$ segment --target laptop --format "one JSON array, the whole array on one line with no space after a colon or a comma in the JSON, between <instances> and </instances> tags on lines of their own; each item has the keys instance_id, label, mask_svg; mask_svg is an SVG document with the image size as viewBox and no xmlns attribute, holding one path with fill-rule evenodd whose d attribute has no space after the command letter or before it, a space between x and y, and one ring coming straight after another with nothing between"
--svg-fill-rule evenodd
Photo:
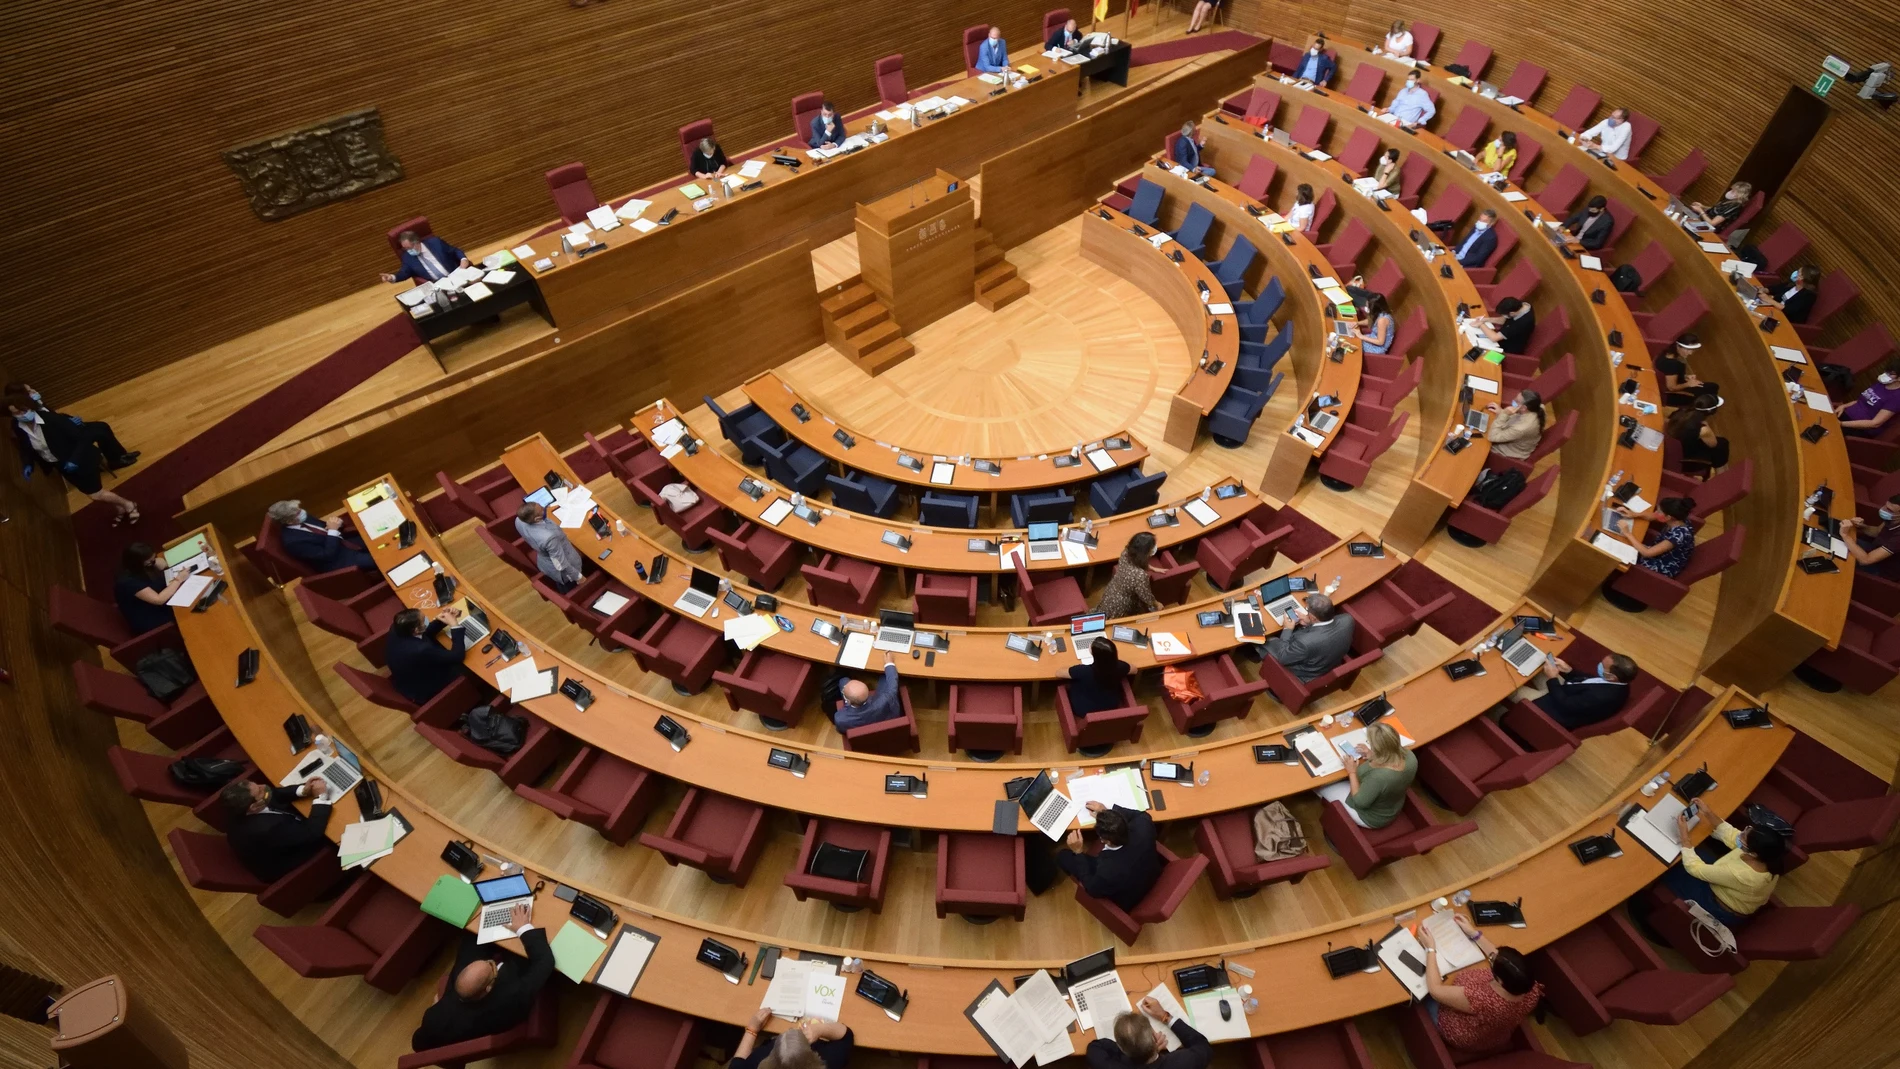
<instances>
[{"instance_id":1,"label":"laptop","mask_svg":"<svg viewBox=\"0 0 1900 1069\"><path fill-rule=\"evenodd\" d=\"M1525 634L1526 628L1521 624L1516 624L1499 638L1498 647L1507 663L1520 675L1528 677L1546 662L1546 654Z\"/></svg>"},{"instance_id":2,"label":"laptop","mask_svg":"<svg viewBox=\"0 0 1900 1069\"><path fill-rule=\"evenodd\" d=\"M363 778L356 765L355 755L350 753L347 761L342 755L347 752L339 746L339 756L327 759L313 753L312 760L299 769L292 782L301 783L313 776L323 779L327 785L325 798L334 799L349 791Z\"/></svg>"},{"instance_id":3,"label":"laptop","mask_svg":"<svg viewBox=\"0 0 1900 1069\"><path fill-rule=\"evenodd\" d=\"M1276 624L1284 627L1293 608L1302 604L1301 600L1292 596L1295 592L1302 592L1313 588L1313 582L1305 577L1284 576L1269 581L1261 587L1260 594L1263 604L1263 611L1273 618Z\"/></svg>"},{"instance_id":4,"label":"laptop","mask_svg":"<svg viewBox=\"0 0 1900 1069\"><path fill-rule=\"evenodd\" d=\"M1108 1009L1119 1009L1128 1005L1126 992L1116 969L1113 947L1071 962L1063 967L1063 977L1076 1009L1079 1023L1084 1030L1100 1027L1104 1022L1095 1021L1089 1005L1091 995L1102 993ZM1113 997L1107 994L1111 988L1114 992Z\"/></svg>"},{"instance_id":5,"label":"laptop","mask_svg":"<svg viewBox=\"0 0 1900 1069\"><path fill-rule=\"evenodd\" d=\"M696 617L704 617L717 601L719 590L718 575L693 567L688 589L674 603L674 607L690 613Z\"/></svg>"},{"instance_id":6,"label":"laptop","mask_svg":"<svg viewBox=\"0 0 1900 1069\"><path fill-rule=\"evenodd\" d=\"M1090 613L1072 617L1070 621L1071 635L1079 637L1096 635L1105 631L1107 618L1105 613Z\"/></svg>"},{"instance_id":7,"label":"laptop","mask_svg":"<svg viewBox=\"0 0 1900 1069\"><path fill-rule=\"evenodd\" d=\"M463 616L461 622L465 644L477 643L492 631L485 613L480 607L465 597L462 602Z\"/></svg>"},{"instance_id":8,"label":"laptop","mask_svg":"<svg viewBox=\"0 0 1900 1069\"><path fill-rule=\"evenodd\" d=\"M873 649L898 653L909 653L915 638L915 619L912 613L885 609L879 611L879 626L873 644Z\"/></svg>"},{"instance_id":9,"label":"laptop","mask_svg":"<svg viewBox=\"0 0 1900 1069\"><path fill-rule=\"evenodd\" d=\"M1489 429L1490 414L1478 408L1467 408L1464 414L1463 424L1475 434L1482 435Z\"/></svg>"},{"instance_id":10,"label":"laptop","mask_svg":"<svg viewBox=\"0 0 1900 1069\"><path fill-rule=\"evenodd\" d=\"M1075 815L1077 807L1071 798L1057 790L1048 769L1040 771L1019 798L1019 804L1032 823L1052 841L1061 839Z\"/></svg>"},{"instance_id":11,"label":"laptop","mask_svg":"<svg viewBox=\"0 0 1900 1069\"><path fill-rule=\"evenodd\" d=\"M517 904L526 902L532 909L533 891L525 875L516 874L474 881L473 886L480 902L477 944L485 944L514 937L514 930L508 926L513 908Z\"/></svg>"},{"instance_id":12,"label":"laptop","mask_svg":"<svg viewBox=\"0 0 1900 1069\"><path fill-rule=\"evenodd\" d=\"M1270 136L1272 140L1290 149L1293 145L1293 141L1288 130L1284 128L1277 127L1272 130Z\"/></svg>"},{"instance_id":13,"label":"laptop","mask_svg":"<svg viewBox=\"0 0 1900 1069\"><path fill-rule=\"evenodd\" d=\"M1031 560L1061 559L1062 555L1060 543L1060 524L1055 522L1031 523L1027 527L1028 555Z\"/></svg>"},{"instance_id":14,"label":"laptop","mask_svg":"<svg viewBox=\"0 0 1900 1069\"><path fill-rule=\"evenodd\" d=\"M1328 396L1316 395L1310 400L1305 413L1307 425L1317 432L1323 434L1327 433L1340 422L1339 417L1335 412L1327 410L1326 401L1337 405L1337 400Z\"/></svg>"}]
</instances>

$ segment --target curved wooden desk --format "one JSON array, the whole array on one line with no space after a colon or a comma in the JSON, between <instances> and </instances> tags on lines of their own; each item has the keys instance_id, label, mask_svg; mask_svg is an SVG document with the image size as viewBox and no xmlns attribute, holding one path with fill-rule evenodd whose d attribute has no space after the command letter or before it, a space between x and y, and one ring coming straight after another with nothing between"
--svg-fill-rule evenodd
<instances>
[{"instance_id":1,"label":"curved wooden desk","mask_svg":"<svg viewBox=\"0 0 1900 1069\"><path fill-rule=\"evenodd\" d=\"M818 452L841 468L856 470L921 491L937 489L957 493L979 493L995 509L1004 495L1066 487L1114 471L1139 467L1150 457L1147 447L1127 429L1079 444L1085 451L1112 437L1126 439L1130 448L1108 452L1113 466L1099 471L1091 466L1056 466L1056 455L1067 455L1069 446L1060 446L1052 453L1007 457L960 457L952 484L932 484L928 470L920 473L898 462L901 454L928 461L934 454L886 442L852 431L805 399L775 371L765 371L742 384L746 396L785 431L788 436ZM973 461L988 460L1000 469L994 476L975 471ZM846 447L834 435L841 431L857 443ZM803 407L808 419L801 420L793 406Z\"/></svg>"},{"instance_id":2,"label":"curved wooden desk","mask_svg":"<svg viewBox=\"0 0 1900 1069\"><path fill-rule=\"evenodd\" d=\"M1812 368L1806 346L1791 328L1764 334L1757 326L1762 315L1743 306L1718 265L1732 254L1702 250L1699 240L1666 216L1670 195L1632 163L1599 161L1569 141L1574 133L1528 104L1505 106L1462 85L1438 69L1422 69L1422 77L1442 94L1435 122L1442 130L1468 107L1484 112L1493 131L1509 130L1541 151L1534 171L1547 181L1566 165L1577 167L1588 179L1583 196L1600 193L1634 210L1635 219L1621 241L1625 255L1658 241L1678 265L1650 292L1649 307L1660 308L1689 286L1703 292L1711 311L1697 328L1704 344L1696 359L1702 378L1721 382L1726 409L1771 431L1731 434L1735 462L1754 461L1756 488L1728 511L1729 522L1747 524L1749 537L1742 560L1723 574L1714 622L1703 660L1716 675L1757 691L1773 684L1815 650L1838 643L1851 597L1853 562L1845 560L1834 573L1808 574L1794 565L1807 554L1801 542L1803 499L1818 485L1845 486L1852 480L1850 463L1834 416L1788 400L1779 375L1790 363L1777 360L1770 346L1793 350ZM1376 63L1401 76L1406 66L1341 40L1340 78L1362 63ZM1800 432L1817 423L1828 432L1817 443L1801 439ZM1812 369L1805 375L1809 388L1819 385Z\"/></svg>"},{"instance_id":3,"label":"curved wooden desk","mask_svg":"<svg viewBox=\"0 0 1900 1069\"><path fill-rule=\"evenodd\" d=\"M1136 996L1174 968L1221 957L1254 970L1262 1001L1275 1009L1247 1019L1253 1035L1286 1031L1369 1012L1403 1001L1403 990L1387 978L1364 974L1329 982L1319 956L1329 945L1363 942L1389 931L1391 910L1269 941L1210 947L1195 955L1123 955L1120 964L1124 986ZM234 588L206 613L181 615L180 628L192 658L200 665L230 665L247 646L262 651L258 678L240 694L228 672L206 673L206 689L239 742L273 782L288 773L298 755L286 754L280 724L288 715L303 713L315 729L350 739L338 716L312 706L293 675L286 672L252 613L278 598L244 562L223 551L212 530L204 530L224 559L235 563ZM1526 952L1560 937L1635 891L1661 872L1662 865L1642 850L1631 849L1621 858L1580 869L1564 844L1584 834L1608 829L1621 805L1642 799L1632 788L1517 861L1494 867L1469 885L1477 899L1524 899L1528 927L1512 933L1510 943ZM961 1011L993 980L1006 985L1026 970L1060 965L1049 961L891 960L868 954L866 966L907 989L911 1007L900 1023L859 999L846 998L840 1017L867 1047L925 1053L986 1055L989 1049ZM624 921L661 937L634 994L643 1001L706 1019L736 1024L750 1017L762 992L755 987L733 984L693 959L702 938L715 937L751 956L758 952L759 935L690 921L588 882L547 874L611 905ZM1740 802L1771 766L1791 735L1786 729L1733 731L1709 717L1661 763L1681 775L1707 762L1720 781L1709 797L1719 812ZM438 856L449 840L467 840L491 855L498 852L479 833L452 824L387 776L366 755L362 769L381 784L387 804L400 809L415 828L389 856L373 863L373 875L418 901L447 869ZM557 932L567 921L569 908L548 889L536 904L536 925ZM328 834L338 839L358 814L353 794L338 800ZM859 955L858 949L795 945L790 950ZM274 638L288 625L288 612L276 600ZM1459 888L1453 885L1415 898L1414 908ZM1078 1050L1090 1035L1072 1036ZM1745 705L1730 692L1722 700Z\"/></svg>"},{"instance_id":4,"label":"curved wooden desk","mask_svg":"<svg viewBox=\"0 0 1900 1069\"><path fill-rule=\"evenodd\" d=\"M1225 290L1201 258L1189 254L1170 239L1157 246L1151 238L1160 236L1116 210L1099 205L1084 212L1080 250L1085 258L1127 279L1156 300L1175 323L1188 347L1190 366L1188 377L1173 397L1164 434L1166 444L1185 450L1193 448L1203 418L1210 414L1229 386L1238 356L1239 333L1237 315L1211 313L1209 305L1225 305ZM1169 258L1174 251L1183 254L1182 262L1176 263ZM1220 333L1215 333L1212 324L1218 322ZM1219 371L1209 370L1219 361Z\"/></svg>"},{"instance_id":5,"label":"curved wooden desk","mask_svg":"<svg viewBox=\"0 0 1900 1069\"><path fill-rule=\"evenodd\" d=\"M1561 250L1524 213L1537 211L1534 199L1518 203L1448 157L1453 146L1428 131L1409 132L1382 122L1338 93L1320 96L1274 79L1270 82L1306 107L1319 108L1332 120L1331 146L1358 130L1375 132L1382 144L1394 144L1428 154L1441 181L1465 185L1476 203L1497 209L1501 225L1510 225L1521 235L1517 255L1535 258L1544 283L1537 296L1566 308L1571 326L1572 348L1579 352L1579 380L1565 399L1582 414L1576 434L1560 450L1564 470L1558 488L1557 513L1529 595L1565 615L1575 610L1624 565L1591 544L1612 477L1621 472L1620 482L1635 482L1643 496L1653 501L1661 494L1662 451L1620 444L1620 417L1627 415L1660 434L1663 421L1660 390L1637 323L1604 272L1585 269L1581 263L1582 247L1567 237ZM1646 525L1637 523L1626 540L1640 545ZM1634 379L1635 393L1623 395L1618 384Z\"/></svg>"}]
</instances>

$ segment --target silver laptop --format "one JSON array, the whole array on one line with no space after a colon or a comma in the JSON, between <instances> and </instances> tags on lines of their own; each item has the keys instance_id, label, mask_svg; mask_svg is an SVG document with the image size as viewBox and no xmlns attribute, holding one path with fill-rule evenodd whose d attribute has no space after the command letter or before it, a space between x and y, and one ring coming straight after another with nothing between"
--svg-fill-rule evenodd
<instances>
[{"instance_id":1,"label":"silver laptop","mask_svg":"<svg viewBox=\"0 0 1900 1069\"><path fill-rule=\"evenodd\" d=\"M1339 417L1335 412L1328 410L1321 410L1308 421L1312 429L1321 434L1328 433L1333 427L1339 423Z\"/></svg>"},{"instance_id":2,"label":"silver laptop","mask_svg":"<svg viewBox=\"0 0 1900 1069\"><path fill-rule=\"evenodd\" d=\"M873 644L873 649L898 653L909 653L915 639L914 614L892 610L880 610L880 623Z\"/></svg>"},{"instance_id":3,"label":"silver laptop","mask_svg":"<svg viewBox=\"0 0 1900 1069\"><path fill-rule=\"evenodd\" d=\"M1546 655L1525 633L1521 624L1512 628L1501 637L1499 643L1503 658L1519 675L1527 677L1540 668L1546 659Z\"/></svg>"},{"instance_id":4,"label":"silver laptop","mask_svg":"<svg viewBox=\"0 0 1900 1069\"><path fill-rule=\"evenodd\" d=\"M1060 542L1060 524L1053 522L1029 523L1027 530L1028 546L1028 556L1032 560L1058 559L1062 557Z\"/></svg>"},{"instance_id":5,"label":"silver laptop","mask_svg":"<svg viewBox=\"0 0 1900 1069\"><path fill-rule=\"evenodd\" d=\"M1481 409L1473 408L1467 408L1464 415L1464 425L1475 434L1483 434L1488 430L1490 415Z\"/></svg>"},{"instance_id":6,"label":"silver laptop","mask_svg":"<svg viewBox=\"0 0 1900 1069\"><path fill-rule=\"evenodd\" d=\"M716 602L719 594L718 577L714 574L694 567L689 584L689 588L673 603L675 607L696 617L704 617Z\"/></svg>"},{"instance_id":7,"label":"silver laptop","mask_svg":"<svg viewBox=\"0 0 1900 1069\"><path fill-rule=\"evenodd\" d=\"M485 944L513 937L515 933L509 924L514 906L525 902L532 911L533 890L525 875L517 874L474 881L473 885L480 901L477 937L478 944Z\"/></svg>"},{"instance_id":8,"label":"silver laptop","mask_svg":"<svg viewBox=\"0 0 1900 1069\"><path fill-rule=\"evenodd\" d=\"M1056 788L1050 772L1044 768L1034 779L1019 798L1019 803L1031 822L1051 840L1060 840L1074 816L1077 807L1072 799Z\"/></svg>"},{"instance_id":9,"label":"silver laptop","mask_svg":"<svg viewBox=\"0 0 1900 1069\"><path fill-rule=\"evenodd\" d=\"M1280 127L1276 127L1272 131L1270 136L1272 140L1277 142L1286 147L1291 148L1293 145L1293 141L1288 130Z\"/></svg>"},{"instance_id":10,"label":"silver laptop","mask_svg":"<svg viewBox=\"0 0 1900 1069\"><path fill-rule=\"evenodd\" d=\"M1291 595L1287 595L1268 603L1263 606L1263 611L1279 625L1284 627L1296 609L1300 607L1302 603L1299 599Z\"/></svg>"},{"instance_id":11,"label":"silver laptop","mask_svg":"<svg viewBox=\"0 0 1900 1069\"><path fill-rule=\"evenodd\" d=\"M485 612L471 601L463 599L463 615L459 623L463 631L465 644L475 644L491 632Z\"/></svg>"}]
</instances>

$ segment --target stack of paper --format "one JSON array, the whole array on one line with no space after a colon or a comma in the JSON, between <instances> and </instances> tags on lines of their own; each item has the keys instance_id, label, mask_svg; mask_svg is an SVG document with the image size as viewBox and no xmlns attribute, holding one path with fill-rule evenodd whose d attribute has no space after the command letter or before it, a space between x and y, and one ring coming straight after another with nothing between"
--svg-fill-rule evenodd
<instances>
[{"instance_id":1,"label":"stack of paper","mask_svg":"<svg viewBox=\"0 0 1900 1069\"><path fill-rule=\"evenodd\" d=\"M627 201L614 213L620 218L631 222L640 218L645 209L650 205L651 201L635 198Z\"/></svg>"},{"instance_id":2,"label":"stack of paper","mask_svg":"<svg viewBox=\"0 0 1900 1069\"><path fill-rule=\"evenodd\" d=\"M993 983L968 1011L969 1017L1000 1055L1014 1065L1021 1066L1033 1059L1043 1066L1072 1054L1074 1049L1067 1030L1078 1021L1046 970L1038 970L1022 983L1013 995L1005 992L999 983Z\"/></svg>"},{"instance_id":3,"label":"stack of paper","mask_svg":"<svg viewBox=\"0 0 1900 1069\"><path fill-rule=\"evenodd\" d=\"M587 222L596 229L607 230L619 226L620 222L612 208L606 205L602 205L587 211L586 216Z\"/></svg>"},{"instance_id":4,"label":"stack of paper","mask_svg":"<svg viewBox=\"0 0 1900 1069\"><path fill-rule=\"evenodd\" d=\"M740 176L744 179L749 180L757 178L763 173L768 161L764 159L754 159L745 162L740 168Z\"/></svg>"},{"instance_id":5,"label":"stack of paper","mask_svg":"<svg viewBox=\"0 0 1900 1069\"><path fill-rule=\"evenodd\" d=\"M495 679L495 688L508 692L512 700L519 702L550 693L554 690L556 669L540 670L531 655L497 672Z\"/></svg>"},{"instance_id":6,"label":"stack of paper","mask_svg":"<svg viewBox=\"0 0 1900 1069\"><path fill-rule=\"evenodd\" d=\"M1337 752L1326 737L1316 730L1307 730L1290 737L1289 741L1297 752L1303 757L1303 763L1314 776L1324 776L1343 771L1344 767Z\"/></svg>"},{"instance_id":7,"label":"stack of paper","mask_svg":"<svg viewBox=\"0 0 1900 1069\"><path fill-rule=\"evenodd\" d=\"M535 250L529 245L525 244L517 247L509 251L516 257L518 261L528 261L533 259L536 255Z\"/></svg>"},{"instance_id":8,"label":"stack of paper","mask_svg":"<svg viewBox=\"0 0 1900 1069\"><path fill-rule=\"evenodd\" d=\"M828 1021L837 1021L841 1007L846 983L830 962L806 961L781 957L777 963L774 974L761 1005L776 1016L795 1021L807 1016Z\"/></svg>"},{"instance_id":9,"label":"stack of paper","mask_svg":"<svg viewBox=\"0 0 1900 1069\"><path fill-rule=\"evenodd\" d=\"M186 579L165 603L172 607L185 607L194 604L199 597L214 581L215 577L207 574L196 574Z\"/></svg>"},{"instance_id":10,"label":"stack of paper","mask_svg":"<svg viewBox=\"0 0 1900 1069\"><path fill-rule=\"evenodd\" d=\"M744 651L752 650L778 631L778 627L772 616L764 613L752 613L727 619L723 625L724 637Z\"/></svg>"},{"instance_id":11,"label":"stack of paper","mask_svg":"<svg viewBox=\"0 0 1900 1069\"><path fill-rule=\"evenodd\" d=\"M1088 549L1085 544L1063 539L1060 544L1065 563L1071 565L1086 565L1089 561Z\"/></svg>"},{"instance_id":12,"label":"stack of paper","mask_svg":"<svg viewBox=\"0 0 1900 1069\"><path fill-rule=\"evenodd\" d=\"M476 281L467 285L463 292L471 300L481 300L492 296L492 292L486 284Z\"/></svg>"},{"instance_id":13,"label":"stack of paper","mask_svg":"<svg viewBox=\"0 0 1900 1069\"><path fill-rule=\"evenodd\" d=\"M1220 517L1218 511L1205 501L1194 499L1181 506L1183 510L1200 525L1205 527L1218 521Z\"/></svg>"},{"instance_id":14,"label":"stack of paper","mask_svg":"<svg viewBox=\"0 0 1900 1069\"><path fill-rule=\"evenodd\" d=\"M1687 809L1686 805L1672 793L1665 793L1651 809L1633 814L1623 825L1644 847L1653 853L1665 864L1674 864L1683 849L1676 827L1676 817Z\"/></svg>"},{"instance_id":15,"label":"stack of paper","mask_svg":"<svg viewBox=\"0 0 1900 1069\"><path fill-rule=\"evenodd\" d=\"M1770 345L1771 353L1778 360L1800 364L1806 364L1807 360L1801 351L1794 349Z\"/></svg>"},{"instance_id":16,"label":"stack of paper","mask_svg":"<svg viewBox=\"0 0 1900 1069\"><path fill-rule=\"evenodd\" d=\"M512 280L516 272L509 270L497 269L488 271L483 277L482 282L486 284L497 285L504 284Z\"/></svg>"},{"instance_id":17,"label":"stack of paper","mask_svg":"<svg viewBox=\"0 0 1900 1069\"><path fill-rule=\"evenodd\" d=\"M1433 938L1442 975L1448 976L1460 970L1485 960L1483 953L1475 942L1468 938L1456 922L1455 915L1448 911L1433 911L1419 922L1418 930L1429 932Z\"/></svg>"},{"instance_id":18,"label":"stack of paper","mask_svg":"<svg viewBox=\"0 0 1900 1069\"><path fill-rule=\"evenodd\" d=\"M428 282L397 294L397 298L402 305L413 309L419 307L432 300L435 292L434 286Z\"/></svg>"},{"instance_id":19,"label":"stack of paper","mask_svg":"<svg viewBox=\"0 0 1900 1069\"><path fill-rule=\"evenodd\" d=\"M400 504L394 500L384 500L357 511L356 522L367 537L372 539L379 538L396 529L404 522L405 518Z\"/></svg>"},{"instance_id":20,"label":"stack of paper","mask_svg":"<svg viewBox=\"0 0 1900 1069\"><path fill-rule=\"evenodd\" d=\"M353 823L345 828L338 847L338 861L341 868L347 869L365 866L393 852L395 845L409 830L394 813L375 820Z\"/></svg>"},{"instance_id":21,"label":"stack of paper","mask_svg":"<svg viewBox=\"0 0 1900 1069\"><path fill-rule=\"evenodd\" d=\"M1118 806L1143 813L1149 809L1149 800L1139 770L1132 768L1122 768L1111 772L1075 777L1068 781L1066 789L1078 808L1078 818L1083 828L1094 827L1095 815L1085 808L1087 802L1098 802L1107 807Z\"/></svg>"}]
</instances>

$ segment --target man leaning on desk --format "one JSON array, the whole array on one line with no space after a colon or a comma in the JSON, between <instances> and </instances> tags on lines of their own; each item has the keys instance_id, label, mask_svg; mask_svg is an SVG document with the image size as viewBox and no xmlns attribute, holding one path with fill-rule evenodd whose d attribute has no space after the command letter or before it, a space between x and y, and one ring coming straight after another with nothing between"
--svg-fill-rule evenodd
<instances>
[{"instance_id":1,"label":"man leaning on desk","mask_svg":"<svg viewBox=\"0 0 1900 1069\"><path fill-rule=\"evenodd\" d=\"M471 266L471 262L462 251L436 236L419 237L414 231L403 231L399 236L401 266L398 272L381 274L381 278L386 284L420 278L426 281L437 281L453 273L457 268Z\"/></svg>"},{"instance_id":2,"label":"man leaning on desk","mask_svg":"<svg viewBox=\"0 0 1900 1069\"><path fill-rule=\"evenodd\" d=\"M274 882L302 865L329 844L325 832L333 808L325 798L328 785L319 777L312 777L301 785L272 788L246 779L229 783L220 791L220 800L231 816L226 835L229 847L245 868L261 881ZM316 799L307 818L296 809L295 803L298 798Z\"/></svg>"},{"instance_id":3,"label":"man leaning on desk","mask_svg":"<svg viewBox=\"0 0 1900 1069\"><path fill-rule=\"evenodd\" d=\"M828 100L823 102L820 113L812 119L809 143L811 148L841 145L847 136L843 121L838 115L832 103Z\"/></svg>"},{"instance_id":4,"label":"man leaning on desk","mask_svg":"<svg viewBox=\"0 0 1900 1069\"><path fill-rule=\"evenodd\" d=\"M874 693L863 681L849 680L840 686L840 701L830 715L836 729L841 733L898 717L903 714L903 709L897 670L892 655L886 651L882 675Z\"/></svg>"},{"instance_id":5,"label":"man leaning on desk","mask_svg":"<svg viewBox=\"0 0 1900 1069\"><path fill-rule=\"evenodd\" d=\"M1010 70L1009 63L1008 47L1000 27L991 25L987 38L980 44L974 68L981 73L1002 73Z\"/></svg>"},{"instance_id":6,"label":"man leaning on desk","mask_svg":"<svg viewBox=\"0 0 1900 1069\"><path fill-rule=\"evenodd\" d=\"M1078 33L1077 19L1071 18L1045 42L1045 51L1060 49L1073 53L1085 51L1082 36ZM998 29L992 28L992 34L1000 33Z\"/></svg>"},{"instance_id":7,"label":"man leaning on desk","mask_svg":"<svg viewBox=\"0 0 1900 1069\"><path fill-rule=\"evenodd\" d=\"M525 962L492 946L479 946L475 932L465 932L458 946L450 988L424 1012L420 1026L412 1036L412 1048L421 1052L505 1032L521 1024L530 1015L540 992L555 970L555 959L544 931L531 925L529 907L524 903L516 905L508 923L529 955Z\"/></svg>"},{"instance_id":8,"label":"man leaning on desk","mask_svg":"<svg viewBox=\"0 0 1900 1069\"><path fill-rule=\"evenodd\" d=\"M1534 701L1536 705L1564 728L1574 730L1606 720L1621 711L1628 699L1632 684L1638 673L1638 667L1632 658L1619 654L1605 654L1592 674L1579 673L1559 657L1547 657L1543 670L1546 680L1546 693Z\"/></svg>"},{"instance_id":9,"label":"man leaning on desk","mask_svg":"<svg viewBox=\"0 0 1900 1069\"><path fill-rule=\"evenodd\" d=\"M1095 831L1102 848L1095 856L1080 852L1084 843L1080 829L1071 830L1066 838L1066 848L1056 853L1056 865L1093 897L1111 901L1125 911L1135 909L1159 879L1164 865L1157 850L1154 823L1148 813L1117 806L1110 808L1091 800L1085 807L1095 815Z\"/></svg>"},{"instance_id":10,"label":"man leaning on desk","mask_svg":"<svg viewBox=\"0 0 1900 1069\"><path fill-rule=\"evenodd\" d=\"M1137 1005L1137 1010L1120 1014L1113 1024L1113 1039L1097 1038L1087 1046L1085 1056L1089 1069L1127 1069L1152 1065L1160 1069L1204 1069L1211 1061L1212 1049L1207 1039L1184 1020L1175 1017L1153 997L1144 997ZM1170 1052L1156 1026L1168 1028L1181 1043L1180 1049Z\"/></svg>"}]
</instances>

